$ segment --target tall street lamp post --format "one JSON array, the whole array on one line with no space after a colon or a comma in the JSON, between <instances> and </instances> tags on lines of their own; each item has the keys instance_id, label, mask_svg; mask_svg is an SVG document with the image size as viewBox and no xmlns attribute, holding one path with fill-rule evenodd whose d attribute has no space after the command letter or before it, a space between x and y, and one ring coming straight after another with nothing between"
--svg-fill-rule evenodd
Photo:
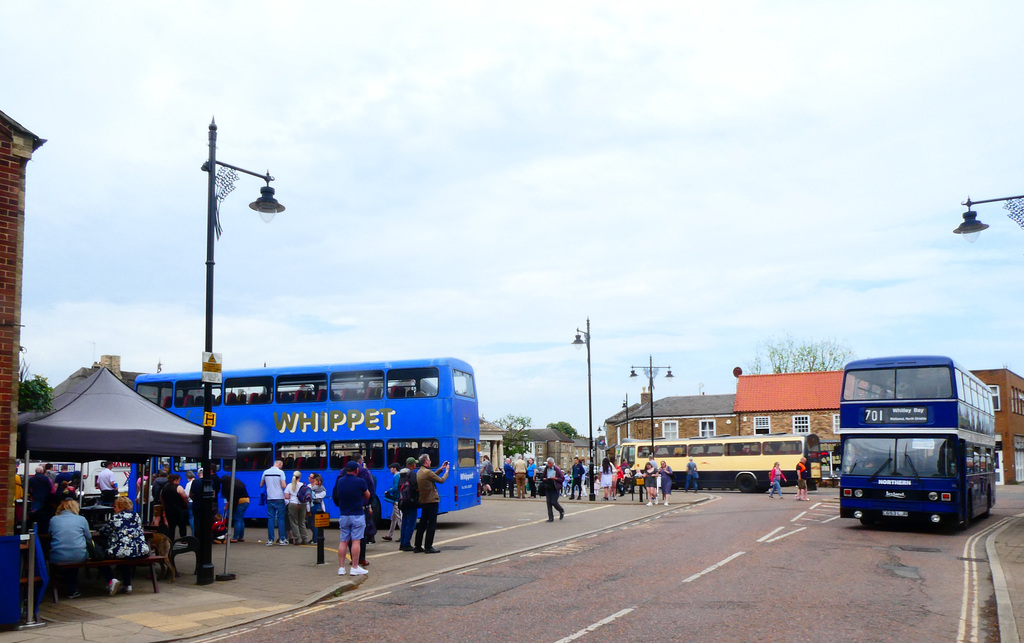
<instances>
[{"instance_id":1,"label":"tall street lamp post","mask_svg":"<svg viewBox=\"0 0 1024 643\"><path fill-rule=\"evenodd\" d=\"M213 354L213 308L215 243L221 232L218 215L219 204L232 190L240 172L260 178L266 182L266 186L261 188L261 196L250 204L250 208L258 212L263 220L269 223L276 214L286 209L274 197L274 190L269 183L275 179L268 172L264 175L216 160L217 124L212 120L209 129L209 159L200 169L208 173L205 338L205 353L203 362L204 412L201 466L203 470L202 497L196 523L200 546L197 556L197 584L204 585L214 583L214 568L212 562L212 521L216 509L213 483L212 454L212 427L214 423L212 411L212 386L221 382L220 371L206 368ZM225 575L222 580L230 580L234 575Z\"/></svg>"},{"instance_id":2,"label":"tall street lamp post","mask_svg":"<svg viewBox=\"0 0 1024 643\"><path fill-rule=\"evenodd\" d=\"M594 459L595 455L593 433L592 398L591 344L590 322L588 317L586 321L586 331L581 331L578 327L575 339L572 343L578 349L585 345L587 350L588 384L588 413L589 435L589 455L588 470L589 492L589 501L596 502L596 494L594 480Z\"/></svg>"},{"instance_id":3,"label":"tall street lamp post","mask_svg":"<svg viewBox=\"0 0 1024 643\"><path fill-rule=\"evenodd\" d=\"M650 456L654 456L655 443L654 428L654 379L662 368L666 369L665 379L670 379L674 377L669 366L653 366L653 357L649 355L649 364L647 367L639 366L631 366L630 378L633 379L639 378L636 369L641 368L646 376L647 375L649 383L648 389L650 398L649 402L650 410L651 447Z\"/></svg>"},{"instance_id":4,"label":"tall street lamp post","mask_svg":"<svg viewBox=\"0 0 1024 643\"><path fill-rule=\"evenodd\" d=\"M973 243L981 232L990 226L977 220L977 213L972 210L972 205L999 202L1008 202L1003 206L1008 212L1008 217L1015 221L1019 226L1024 227L1024 195L1008 197L973 201L969 198L963 203L968 209L963 214L963 222L953 232L962 236L966 242Z\"/></svg>"}]
</instances>

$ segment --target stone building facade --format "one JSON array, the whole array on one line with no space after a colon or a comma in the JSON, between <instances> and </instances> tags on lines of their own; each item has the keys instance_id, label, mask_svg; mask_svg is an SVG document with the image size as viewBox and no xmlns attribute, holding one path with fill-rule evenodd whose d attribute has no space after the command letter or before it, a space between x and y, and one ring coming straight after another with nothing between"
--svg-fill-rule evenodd
<instances>
[{"instance_id":1,"label":"stone building facade","mask_svg":"<svg viewBox=\"0 0 1024 643\"><path fill-rule=\"evenodd\" d=\"M0 112L0 362L0 445L0 505L0 534L11 535L14 527L13 482L16 452L20 349L21 305L23 266L25 201L27 165L34 152L45 142L5 114Z\"/></svg>"}]
</instances>

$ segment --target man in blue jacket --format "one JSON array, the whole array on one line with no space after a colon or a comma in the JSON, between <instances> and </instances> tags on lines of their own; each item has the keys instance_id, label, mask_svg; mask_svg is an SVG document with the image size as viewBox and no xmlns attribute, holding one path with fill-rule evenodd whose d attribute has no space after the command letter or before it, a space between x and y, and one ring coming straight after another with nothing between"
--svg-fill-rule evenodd
<instances>
[{"instance_id":1,"label":"man in blue jacket","mask_svg":"<svg viewBox=\"0 0 1024 643\"><path fill-rule=\"evenodd\" d=\"M570 491L570 498L582 499L582 482L586 474L586 470L579 457L575 457L573 466L571 471L572 475L572 481Z\"/></svg>"}]
</instances>

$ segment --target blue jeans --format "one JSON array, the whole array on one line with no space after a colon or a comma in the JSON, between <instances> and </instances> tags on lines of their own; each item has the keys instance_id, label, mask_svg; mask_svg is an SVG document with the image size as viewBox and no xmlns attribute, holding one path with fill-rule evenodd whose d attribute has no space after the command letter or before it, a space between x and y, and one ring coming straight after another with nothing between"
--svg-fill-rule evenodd
<instances>
[{"instance_id":1,"label":"blue jeans","mask_svg":"<svg viewBox=\"0 0 1024 643\"><path fill-rule=\"evenodd\" d=\"M232 516L233 528L233 539L243 539L245 527L244 520L244 516L249 505L249 501L240 503L234 508Z\"/></svg>"},{"instance_id":2,"label":"blue jeans","mask_svg":"<svg viewBox=\"0 0 1024 643\"><path fill-rule=\"evenodd\" d=\"M412 540L416 527L418 509L414 508L403 509L400 537L400 546L411 547Z\"/></svg>"},{"instance_id":3,"label":"blue jeans","mask_svg":"<svg viewBox=\"0 0 1024 643\"><path fill-rule=\"evenodd\" d=\"M278 533L278 540L287 541L286 520L286 501L282 499L278 500L273 500L267 499L267 514L268 542L274 541L274 526L277 525Z\"/></svg>"},{"instance_id":4,"label":"blue jeans","mask_svg":"<svg viewBox=\"0 0 1024 643\"><path fill-rule=\"evenodd\" d=\"M770 495L774 495L777 492L780 496L782 495L780 477L778 477L773 481Z\"/></svg>"},{"instance_id":5,"label":"blue jeans","mask_svg":"<svg viewBox=\"0 0 1024 643\"><path fill-rule=\"evenodd\" d=\"M687 474L684 492L689 491L691 483L693 483L693 488L694 492L698 492L698 476L693 474Z\"/></svg>"}]
</instances>

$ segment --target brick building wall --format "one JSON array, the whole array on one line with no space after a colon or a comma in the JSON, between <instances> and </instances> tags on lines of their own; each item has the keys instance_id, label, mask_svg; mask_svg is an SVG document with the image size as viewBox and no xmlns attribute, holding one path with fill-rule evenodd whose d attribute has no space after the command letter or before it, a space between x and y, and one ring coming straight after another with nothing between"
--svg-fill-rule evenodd
<instances>
[{"instance_id":1,"label":"brick building wall","mask_svg":"<svg viewBox=\"0 0 1024 643\"><path fill-rule=\"evenodd\" d=\"M808 416L810 432L818 435L821 440L839 440L834 431L834 416L839 413L838 409L833 410L750 412L739 414L740 435L754 435L755 417L769 417L769 428L771 433L794 433L794 416Z\"/></svg>"},{"instance_id":2,"label":"brick building wall","mask_svg":"<svg viewBox=\"0 0 1024 643\"><path fill-rule=\"evenodd\" d=\"M1018 476L1024 469L1024 378L1007 369L972 370L974 375L988 385L998 386L998 408L995 412L996 433L1001 441L1002 457L1000 464L1003 472L1003 483L1008 484L1018 484L1024 476Z\"/></svg>"},{"instance_id":3,"label":"brick building wall","mask_svg":"<svg viewBox=\"0 0 1024 643\"><path fill-rule=\"evenodd\" d=\"M0 534L11 535L14 527L13 489L17 433L17 395L19 376L22 271L23 265L26 166L33 153L44 141L33 135L0 111L0 446L0 514Z\"/></svg>"}]
</instances>

